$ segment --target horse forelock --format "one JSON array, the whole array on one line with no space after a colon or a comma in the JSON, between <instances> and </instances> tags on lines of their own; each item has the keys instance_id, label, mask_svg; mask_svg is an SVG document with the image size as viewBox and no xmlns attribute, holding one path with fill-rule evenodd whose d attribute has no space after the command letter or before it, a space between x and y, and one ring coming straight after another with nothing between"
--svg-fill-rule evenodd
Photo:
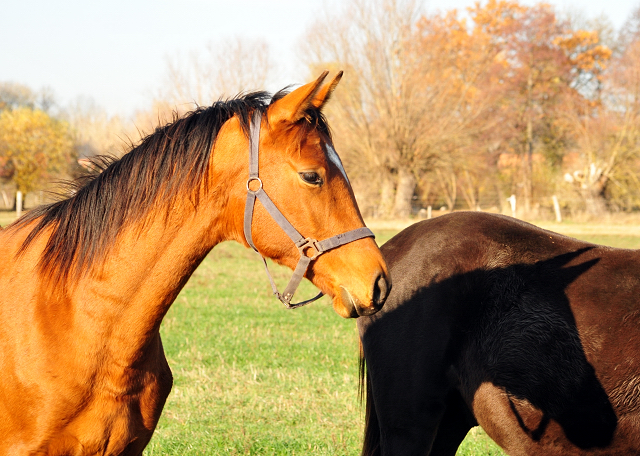
<instances>
[{"instance_id":1,"label":"horse forelock","mask_svg":"<svg viewBox=\"0 0 640 456\"><path fill-rule=\"evenodd\" d=\"M20 249L23 253L45 230L51 233L41 257L39 266L41 271L57 282L80 277L95 263L102 260L123 229L137 223L143 225L151 212L163 209L168 214L177 198L188 197L196 206L202 190L206 190L207 171L213 146L222 125L236 115L242 130L248 138L251 115L256 110L264 112L272 98L267 92L254 92L227 101L219 101L208 107L200 107L164 126L159 127L121 158L97 157L90 160L92 171L69 185L74 193L65 199L33 209L12 226L19 228L37 222Z\"/></svg>"}]
</instances>

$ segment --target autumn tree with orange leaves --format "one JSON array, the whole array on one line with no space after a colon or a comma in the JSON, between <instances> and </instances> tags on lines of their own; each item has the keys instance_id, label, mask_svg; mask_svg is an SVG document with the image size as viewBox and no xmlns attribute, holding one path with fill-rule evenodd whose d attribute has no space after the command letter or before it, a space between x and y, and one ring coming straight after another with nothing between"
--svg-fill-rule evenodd
<instances>
[{"instance_id":1,"label":"autumn tree with orange leaves","mask_svg":"<svg viewBox=\"0 0 640 456\"><path fill-rule=\"evenodd\" d=\"M627 23L620 38L619 52L613 56L598 93L593 99L581 100L566 110L567 122L573 134L574 143L570 149L575 159L564 178L582 198L586 212L597 215L607 210L633 209L640 207L640 10L639 7Z\"/></svg>"},{"instance_id":2,"label":"autumn tree with orange leaves","mask_svg":"<svg viewBox=\"0 0 640 456\"><path fill-rule=\"evenodd\" d=\"M13 182L18 190L24 193L30 192L43 185L45 181L53 176L64 174L70 162L74 151L68 125L64 122L51 117L42 110L25 107L18 107L14 109L5 109L0 112L0 177Z\"/></svg>"},{"instance_id":3,"label":"autumn tree with orange leaves","mask_svg":"<svg viewBox=\"0 0 640 456\"><path fill-rule=\"evenodd\" d=\"M418 14L417 3L412 1L388 0L369 2L354 0L349 4L347 12L338 12L321 19L309 33L307 52L314 72L319 67L344 68L348 77L335 96L339 101L330 107L328 113L346 163L355 175L356 192L369 193L380 216L404 218L410 214L415 191L422 175L437 168L439 162L452 162L442 157L453 157L463 148L469 146L473 132L488 128L478 120L490 106L488 94L478 91L476 85L491 63L492 55L483 51L482 45L468 34L465 22L454 13L440 17L429 17ZM375 176L375 186L371 185L371 176Z\"/></svg>"},{"instance_id":4,"label":"autumn tree with orange leaves","mask_svg":"<svg viewBox=\"0 0 640 456\"><path fill-rule=\"evenodd\" d=\"M603 78L612 52L600 42L597 31L573 29L568 22L559 20L552 7L545 4L526 6L515 1L495 0L469 8L466 17L456 11L434 14L419 14L416 2L396 0L369 2L354 0L343 10L320 19L309 35L307 50L311 67L345 68L347 74L346 83L335 95L339 100L329 113L346 162L351 172L355 169L354 187L369 196L369 202L380 216L407 217L416 195L429 199L433 194L450 209L455 207L460 195L470 209L480 208L481 195L491 193L495 201L503 202L506 195L516 194L527 214L536 213L535 201L562 184L563 158L576 141L575 127L566 111L579 106L589 106L590 117L597 110L604 85ZM380 190L372 196L372 187Z\"/></svg>"},{"instance_id":5,"label":"autumn tree with orange leaves","mask_svg":"<svg viewBox=\"0 0 640 456\"><path fill-rule=\"evenodd\" d=\"M532 214L536 188L553 188L554 182L548 179L544 169L534 169L534 153L538 156L538 168L560 168L567 143L572 139L566 124L562 120L566 108L582 100L588 100L598 91L602 73L612 52L600 43L597 35L594 31L572 30L566 22L559 21L551 7L545 4L528 7L515 2L491 0L483 7L477 5L469 11L477 28L489 36L500 50L499 56L502 62L493 77L487 81L489 86L479 90L498 90L500 94L494 113L497 117L495 124L501 126L493 135L500 144L496 149L499 154L513 154L518 157L519 167L509 170L508 183L510 192L522 197L525 213Z\"/></svg>"}]
</instances>

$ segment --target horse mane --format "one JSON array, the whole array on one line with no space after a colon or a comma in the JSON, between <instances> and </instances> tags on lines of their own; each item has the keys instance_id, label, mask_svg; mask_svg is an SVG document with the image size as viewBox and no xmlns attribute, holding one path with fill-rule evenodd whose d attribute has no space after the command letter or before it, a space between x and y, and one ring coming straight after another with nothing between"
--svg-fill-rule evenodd
<instances>
[{"instance_id":1,"label":"horse mane","mask_svg":"<svg viewBox=\"0 0 640 456\"><path fill-rule=\"evenodd\" d=\"M35 221L36 224L21 246L20 253L24 252L37 238L47 231L51 233L39 262L39 269L56 282L72 277L79 278L96 262L102 260L123 229L139 221L144 226L145 217L155 210L165 208L167 215L178 197L189 197L196 208L202 187L207 188L206 181L211 152L220 129L225 122L234 116L238 117L242 129L248 138L252 113L256 111L264 113L270 104L287 94L284 89L272 96L266 92L254 92L225 101L219 101L208 107L199 107L180 118L175 114L172 122L157 129L142 140L120 159L101 156L89 160L93 171L67 184L72 190L72 196L31 210L11 226L21 228ZM308 127L328 132L326 120L316 109L310 108L304 122Z\"/></svg>"}]
</instances>

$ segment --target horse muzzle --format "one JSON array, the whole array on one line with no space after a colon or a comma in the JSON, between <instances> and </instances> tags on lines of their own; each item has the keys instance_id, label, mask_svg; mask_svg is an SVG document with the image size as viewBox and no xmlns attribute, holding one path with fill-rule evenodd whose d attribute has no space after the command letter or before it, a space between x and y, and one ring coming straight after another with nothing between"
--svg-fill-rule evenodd
<instances>
[{"instance_id":1,"label":"horse muzzle","mask_svg":"<svg viewBox=\"0 0 640 456\"><path fill-rule=\"evenodd\" d=\"M391 284L389 279L384 273L380 273L374 281L372 289L370 293L371 299L367 305L357 298L344 286L340 286L340 300L344 311L340 311L334 302L334 307L339 314L346 318L356 318L360 316L367 316L372 315L379 311L383 306L388 296L391 289Z\"/></svg>"}]
</instances>

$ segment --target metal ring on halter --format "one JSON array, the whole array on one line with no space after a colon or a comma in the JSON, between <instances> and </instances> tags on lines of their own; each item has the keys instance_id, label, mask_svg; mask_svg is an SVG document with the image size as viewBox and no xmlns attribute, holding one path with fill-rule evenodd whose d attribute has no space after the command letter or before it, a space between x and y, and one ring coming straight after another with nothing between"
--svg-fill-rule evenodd
<instances>
[{"instance_id":1,"label":"metal ring on halter","mask_svg":"<svg viewBox=\"0 0 640 456\"><path fill-rule=\"evenodd\" d=\"M263 184L262 180L258 177L251 177L247 180L246 184L246 188L248 192L256 193L257 192L261 189L263 188ZM252 190L249 186L252 181L258 181L259 183L259 188L255 190Z\"/></svg>"}]
</instances>

